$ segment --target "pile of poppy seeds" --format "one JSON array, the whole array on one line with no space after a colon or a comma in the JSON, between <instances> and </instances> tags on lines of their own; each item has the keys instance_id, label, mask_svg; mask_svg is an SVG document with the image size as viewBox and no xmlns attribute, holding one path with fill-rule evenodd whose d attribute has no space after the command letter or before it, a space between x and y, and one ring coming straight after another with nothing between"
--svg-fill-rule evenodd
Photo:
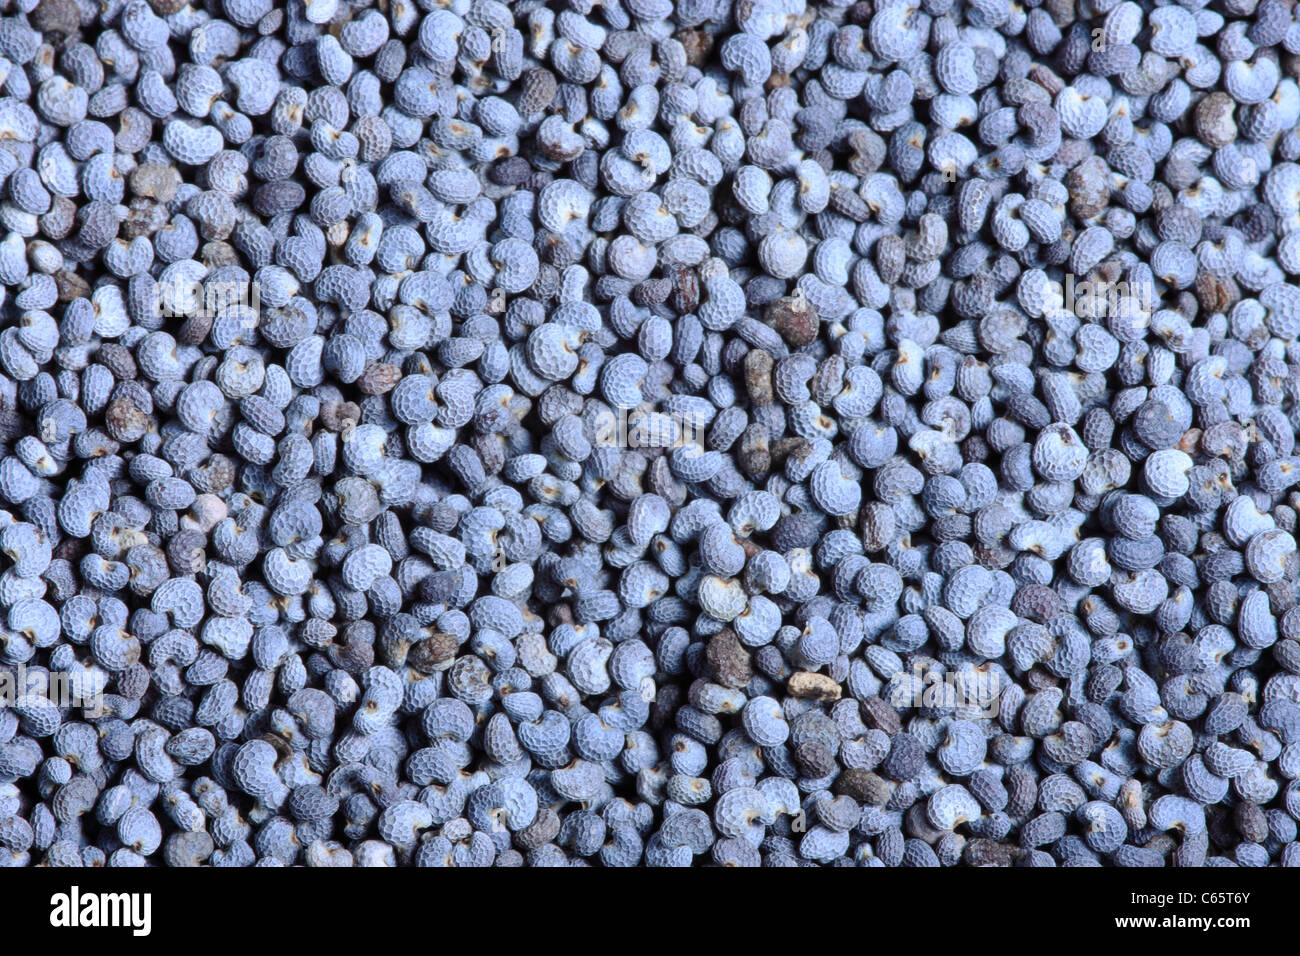
<instances>
[{"instance_id":1,"label":"pile of poppy seeds","mask_svg":"<svg viewBox=\"0 0 1300 956\"><path fill-rule=\"evenodd\" d=\"M1298 550L1300 389L1300 21L1291 0L828 0L289 0L2 0L0 31L0 866L1300 866L1300 557Z\"/></svg>"}]
</instances>

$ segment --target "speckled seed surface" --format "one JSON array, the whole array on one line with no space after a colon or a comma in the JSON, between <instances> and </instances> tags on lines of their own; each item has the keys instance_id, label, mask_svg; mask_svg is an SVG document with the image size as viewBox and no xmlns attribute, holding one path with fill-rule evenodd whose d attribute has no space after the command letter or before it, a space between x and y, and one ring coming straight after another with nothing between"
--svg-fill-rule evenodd
<instances>
[{"instance_id":1,"label":"speckled seed surface","mask_svg":"<svg viewBox=\"0 0 1300 956\"><path fill-rule=\"evenodd\" d=\"M1300 866L1300 453L1300 8L1285 0L462 0L381 4L366 0L0 0L0 866Z\"/></svg>"}]
</instances>

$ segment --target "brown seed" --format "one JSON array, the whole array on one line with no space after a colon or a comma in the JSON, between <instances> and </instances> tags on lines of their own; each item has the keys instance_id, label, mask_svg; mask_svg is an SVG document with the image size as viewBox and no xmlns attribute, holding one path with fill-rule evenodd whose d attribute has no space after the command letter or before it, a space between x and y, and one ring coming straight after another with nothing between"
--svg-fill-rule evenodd
<instances>
[{"instance_id":1,"label":"brown seed","mask_svg":"<svg viewBox=\"0 0 1300 956\"><path fill-rule=\"evenodd\" d=\"M138 373L138 369L133 355L130 350L118 343L106 341L100 343L96 351L96 357L119 381L136 379Z\"/></svg>"},{"instance_id":2,"label":"brown seed","mask_svg":"<svg viewBox=\"0 0 1300 956\"><path fill-rule=\"evenodd\" d=\"M92 289L87 280L73 272L66 270L59 270L53 274L60 302L70 302L80 298L88 298Z\"/></svg>"},{"instance_id":3,"label":"brown seed","mask_svg":"<svg viewBox=\"0 0 1300 956\"><path fill-rule=\"evenodd\" d=\"M698 278L693 270L685 267L679 267L674 271L673 278L674 282L673 307L681 314L693 313L699 305L699 285Z\"/></svg>"},{"instance_id":4,"label":"brown seed","mask_svg":"<svg viewBox=\"0 0 1300 956\"><path fill-rule=\"evenodd\" d=\"M1037 64L1030 70L1029 79L1046 89L1053 98L1064 89L1064 82L1053 72L1045 66ZM1060 25L1064 26L1074 20L1073 4L1069 0L1059 0L1055 3L1048 3L1049 8L1053 6L1059 9L1064 9L1063 4L1069 7L1069 19Z\"/></svg>"},{"instance_id":5,"label":"brown seed","mask_svg":"<svg viewBox=\"0 0 1300 956\"><path fill-rule=\"evenodd\" d=\"M1059 680L1053 675L1041 667L1035 666L1026 675L1026 684L1035 691L1059 686Z\"/></svg>"},{"instance_id":6,"label":"brown seed","mask_svg":"<svg viewBox=\"0 0 1300 956\"><path fill-rule=\"evenodd\" d=\"M825 701L832 701L840 699L842 692L841 686L827 675L803 671L792 674L787 683L787 689L792 696L802 699L815 699Z\"/></svg>"},{"instance_id":7,"label":"brown seed","mask_svg":"<svg viewBox=\"0 0 1300 956\"><path fill-rule=\"evenodd\" d=\"M354 427L362 415L359 406L352 402L328 401L322 403L319 419L322 425L327 431L339 432L347 428L349 421Z\"/></svg>"},{"instance_id":8,"label":"brown seed","mask_svg":"<svg viewBox=\"0 0 1300 956\"><path fill-rule=\"evenodd\" d=\"M875 806L883 806L892 794L894 785L873 772L854 768L847 768L840 773L832 784L832 792L838 795L846 795L860 803Z\"/></svg>"},{"instance_id":9,"label":"brown seed","mask_svg":"<svg viewBox=\"0 0 1300 956\"><path fill-rule=\"evenodd\" d=\"M574 618L572 607L566 603L559 603L552 607L547 615L547 620L550 627L554 628L573 624Z\"/></svg>"},{"instance_id":10,"label":"brown seed","mask_svg":"<svg viewBox=\"0 0 1300 956\"><path fill-rule=\"evenodd\" d=\"M760 423L753 423L746 428L738 442L738 465L741 471L752 480L760 480L770 472L772 462L768 444L768 429Z\"/></svg>"},{"instance_id":11,"label":"brown seed","mask_svg":"<svg viewBox=\"0 0 1300 956\"><path fill-rule=\"evenodd\" d=\"M558 813L550 807L546 807L540 810L532 823L514 833L512 838L514 843L520 850L529 851L551 842L560 833L561 823Z\"/></svg>"},{"instance_id":12,"label":"brown seed","mask_svg":"<svg viewBox=\"0 0 1300 956\"><path fill-rule=\"evenodd\" d=\"M783 466L787 460L806 461L816 452L812 443L800 436L791 436L780 440L772 446L772 455L774 464Z\"/></svg>"},{"instance_id":13,"label":"brown seed","mask_svg":"<svg viewBox=\"0 0 1300 956\"><path fill-rule=\"evenodd\" d=\"M200 249L198 259L211 269L216 269L229 266L238 266L240 262L239 254L227 241L213 240L205 243Z\"/></svg>"},{"instance_id":14,"label":"brown seed","mask_svg":"<svg viewBox=\"0 0 1300 956\"><path fill-rule=\"evenodd\" d=\"M712 34L691 28L679 30L675 36L685 49L688 64L699 67L707 61L714 45L714 38Z\"/></svg>"},{"instance_id":15,"label":"brown seed","mask_svg":"<svg viewBox=\"0 0 1300 956\"><path fill-rule=\"evenodd\" d=\"M878 729L891 736L897 734L901 729L901 719L897 711L885 701L877 696L873 696L861 701L860 708L864 720L869 727Z\"/></svg>"},{"instance_id":16,"label":"brown seed","mask_svg":"<svg viewBox=\"0 0 1300 956\"><path fill-rule=\"evenodd\" d=\"M1241 298L1239 289L1233 279L1216 276L1203 270L1197 274L1195 282L1195 294L1203 311L1207 314L1211 314L1229 311Z\"/></svg>"},{"instance_id":17,"label":"brown seed","mask_svg":"<svg viewBox=\"0 0 1300 956\"><path fill-rule=\"evenodd\" d=\"M187 478L199 493L221 494L233 485L236 473L236 466L230 458L223 454L218 453L212 455L205 463L192 469L187 474Z\"/></svg>"},{"instance_id":18,"label":"brown seed","mask_svg":"<svg viewBox=\"0 0 1300 956\"><path fill-rule=\"evenodd\" d=\"M414 669L421 673L428 674L448 669L454 660L458 649L458 644L452 635L439 632L417 643L411 650L407 658L407 663Z\"/></svg>"},{"instance_id":19,"label":"brown seed","mask_svg":"<svg viewBox=\"0 0 1300 956\"><path fill-rule=\"evenodd\" d=\"M400 367L391 363L375 362L367 366L358 380L358 388L365 395L382 395L393 389L403 376Z\"/></svg>"},{"instance_id":20,"label":"brown seed","mask_svg":"<svg viewBox=\"0 0 1300 956\"><path fill-rule=\"evenodd\" d=\"M1236 105L1231 96L1224 92L1216 91L1205 96L1196 106L1193 116L1193 124L1197 137L1208 146L1217 149L1228 145L1237 139L1238 132L1234 117Z\"/></svg>"},{"instance_id":21,"label":"brown seed","mask_svg":"<svg viewBox=\"0 0 1300 956\"><path fill-rule=\"evenodd\" d=\"M79 5L73 0L42 0L30 14L31 26L44 34L71 34L79 30L81 21Z\"/></svg>"},{"instance_id":22,"label":"brown seed","mask_svg":"<svg viewBox=\"0 0 1300 956\"><path fill-rule=\"evenodd\" d=\"M1109 286L1118 282L1123 275L1124 265L1117 259L1109 259L1095 268L1095 274L1090 273L1090 278L1095 288L1099 283Z\"/></svg>"},{"instance_id":23,"label":"brown seed","mask_svg":"<svg viewBox=\"0 0 1300 956\"><path fill-rule=\"evenodd\" d=\"M746 354L744 362L744 378L748 395L752 404L756 406L770 405L774 400L774 388L772 380L773 359L770 354L761 349L752 349Z\"/></svg>"},{"instance_id":24,"label":"brown seed","mask_svg":"<svg viewBox=\"0 0 1300 956\"><path fill-rule=\"evenodd\" d=\"M1269 836L1269 825L1263 809L1256 804L1240 803L1234 809L1233 814L1238 832L1249 841L1262 843Z\"/></svg>"},{"instance_id":25,"label":"brown seed","mask_svg":"<svg viewBox=\"0 0 1300 956\"><path fill-rule=\"evenodd\" d=\"M861 532L864 549L869 552L877 552L883 549L895 539L897 528L895 512L891 506L883 502L873 501L861 509Z\"/></svg>"},{"instance_id":26,"label":"brown seed","mask_svg":"<svg viewBox=\"0 0 1300 956\"><path fill-rule=\"evenodd\" d=\"M134 401L126 394L110 402L105 412L106 431L114 440L128 444L136 441L149 431L153 423L148 415L135 405Z\"/></svg>"},{"instance_id":27,"label":"brown seed","mask_svg":"<svg viewBox=\"0 0 1300 956\"><path fill-rule=\"evenodd\" d=\"M750 654L731 629L727 627L710 639L706 649L706 656L712 675L716 681L726 687L741 688L748 684L754 675Z\"/></svg>"},{"instance_id":28,"label":"brown seed","mask_svg":"<svg viewBox=\"0 0 1300 956\"><path fill-rule=\"evenodd\" d=\"M816 340L819 330L819 321L815 308L802 295L778 298L769 305L766 311L765 319L782 337L786 344L795 349L804 347Z\"/></svg>"},{"instance_id":29,"label":"brown seed","mask_svg":"<svg viewBox=\"0 0 1300 956\"><path fill-rule=\"evenodd\" d=\"M1193 453L1200 441L1202 436L1202 431L1197 428L1191 428L1186 431L1175 447L1187 453Z\"/></svg>"},{"instance_id":30,"label":"brown seed","mask_svg":"<svg viewBox=\"0 0 1300 956\"><path fill-rule=\"evenodd\" d=\"M364 672L373 666L375 653L373 644L360 635L352 635L345 644L334 644L329 648L328 653L331 660L336 666L350 673L357 674Z\"/></svg>"},{"instance_id":31,"label":"brown seed","mask_svg":"<svg viewBox=\"0 0 1300 956\"><path fill-rule=\"evenodd\" d=\"M771 459L774 467L782 467L787 459L791 455L801 451L806 454L809 444L806 439L798 436L786 436L771 445Z\"/></svg>"},{"instance_id":32,"label":"brown seed","mask_svg":"<svg viewBox=\"0 0 1300 956\"><path fill-rule=\"evenodd\" d=\"M1015 551L997 544L987 546L979 543L973 549L977 560L980 565L991 570L998 570L1003 569L1010 565L1017 555Z\"/></svg>"},{"instance_id":33,"label":"brown seed","mask_svg":"<svg viewBox=\"0 0 1300 956\"><path fill-rule=\"evenodd\" d=\"M167 224L168 214L164 205L142 197L137 197L130 200L127 214L120 225L119 233L124 242L140 236L151 236Z\"/></svg>"},{"instance_id":34,"label":"brown seed","mask_svg":"<svg viewBox=\"0 0 1300 956\"><path fill-rule=\"evenodd\" d=\"M828 406L844 389L844 373L846 366L843 358L837 355L831 355L819 364L809 385L812 398L820 406Z\"/></svg>"},{"instance_id":35,"label":"brown seed","mask_svg":"<svg viewBox=\"0 0 1300 956\"><path fill-rule=\"evenodd\" d=\"M1014 845L983 838L969 840L963 851L963 860L971 867L1010 867L1024 852Z\"/></svg>"},{"instance_id":36,"label":"brown seed","mask_svg":"<svg viewBox=\"0 0 1300 956\"><path fill-rule=\"evenodd\" d=\"M143 163L135 168L130 174L129 183L131 189L136 195L164 203L170 202L174 197L181 183L180 172L174 166L158 163Z\"/></svg>"},{"instance_id":37,"label":"brown seed","mask_svg":"<svg viewBox=\"0 0 1300 956\"><path fill-rule=\"evenodd\" d=\"M478 454L483 464L484 470L487 475L498 475L504 466L507 457L505 444L502 436L495 434L475 434L469 440L469 444Z\"/></svg>"},{"instance_id":38,"label":"brown seed","mask_svg":"<svg viewBox=\"0 0 1300 956\"><path fill-rule=\"evenodd\" d=\"M1070 193L1070 210L1077 218L1086 220L1094 218L1108 207L1110 199L1110 174L1104 161L1099 157L1093 156L1080 163L1067 173L1065 184Z\"/></svg>"}]
</instances>

